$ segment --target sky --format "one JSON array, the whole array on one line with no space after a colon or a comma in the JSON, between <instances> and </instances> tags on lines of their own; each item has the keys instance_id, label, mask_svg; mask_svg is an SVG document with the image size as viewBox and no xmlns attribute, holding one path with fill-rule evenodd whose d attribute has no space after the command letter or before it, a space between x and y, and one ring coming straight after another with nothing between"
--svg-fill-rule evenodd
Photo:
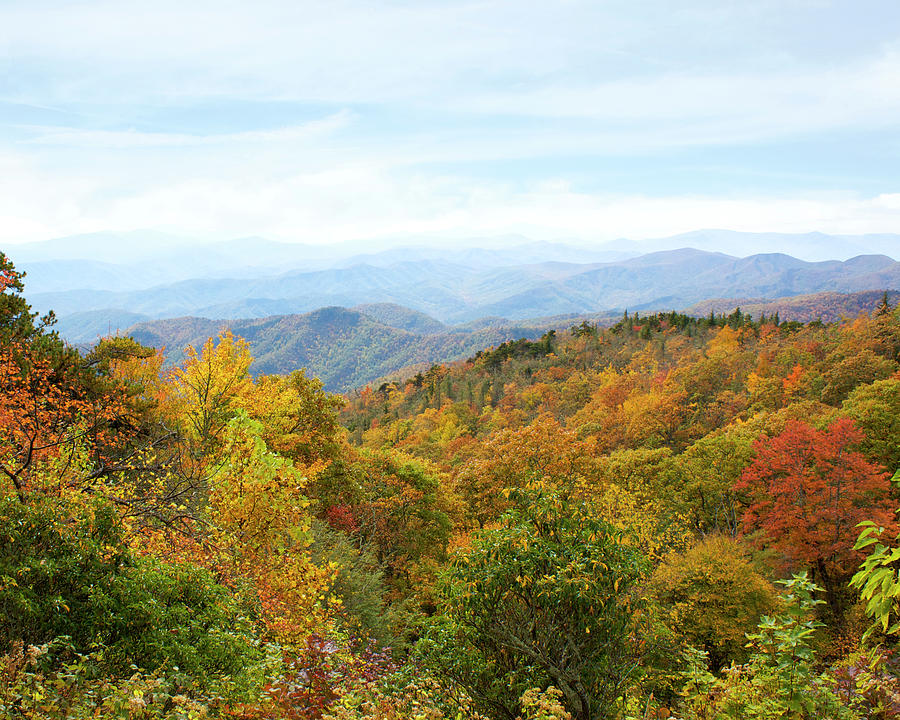
<instances>
[{"instance_id":1,"label":"sky","mask_svg":"<svg viewBox=\"0 0 900 720\"><path fill-rule=\"evenodd\" d=\"M202 239L257 235L277 240L323 243L392 236L444 238L520 234L535 239L596 241L658 237L704 228L783 232L900 233L900 3L895 0L672 0L280 1L0 0L0 246L88 232L157 229Z\"/></svg>"}]
</instances>

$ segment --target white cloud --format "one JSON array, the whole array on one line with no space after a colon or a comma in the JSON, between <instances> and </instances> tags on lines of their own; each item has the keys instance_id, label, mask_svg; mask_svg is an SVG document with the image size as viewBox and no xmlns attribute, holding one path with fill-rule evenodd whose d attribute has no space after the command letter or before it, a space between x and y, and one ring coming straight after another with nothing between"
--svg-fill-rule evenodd
<instances>
[{"instance_id":1,"label":"white cloud","mask_svg":"<svg viewBox=\"0 0 900 720\"><path fill-rule=\"evenodd\" d=\"M575 86L556 86L497 92L457 100L460 109L490 114L555 118L576 118L597 121L602 134L608 128L612 135L622 135L625 127L642 132L651 146L739 142L840 128L894 127L900 120L900 53L890 49L877 56L846 67L799 71L789 68L764 72L672 74Z\"/></svg>"},{"instance_id":2,"label":"white cloud","mask_svg":"<svg viewBox=\"0 0 900 720\"><path fill-rule=\"evenodd\" d=\"M673 184L642 195L586 191L560 167L572 159L625 164L626 156L645 160L648 187L679 152L684 167L711 161L688 156L693 149L809 139L828 132L894 133L900 122L900 16L896 0L766 0L744 3L698 0L687 2L476 0L367 3L360 0L285 0L128 3L112 0L0 2L0 101L50 109L38 120L0 126L0 242L7 243L97 230L154 227L224 236L255 234L316 242L403 233L483 234L517 232L538 237L646 237L716 226L747 230L900 231L898 191L881 180L846 181L844 193L808 190L803 167L778 168L782 178L795 171L791 188L767 191L724 186L718 194L689 195ZM281 101L303 103L302 117L268 118L246 106ZM488 165L505 160L525 160L527 181ZM228 116L223 124L202 116L213 106ZM733 173L743 178L766 171L750 164ZM558 161L543 176L535 158ZM466 175L465 163L480 163L482 173Z\"/></svg>"},{"instance_id":3,"label":"white cloud","mask_svg":"<svg viewBox=\"0 0 900 720\"><path fill-rule=\"evenodd\" d=\"M272 177L251 164L242 175L236 165L223 173L179 177L173 172L164 183L157 177L147 184L113 194L107 192L115 177L102 184L87 180L78 172L43 171L25 156L0 155L0 245L89 231L153 228L218 238L260 235L286 240L319 243L403 234L463 236L517 233L537 238L575 237L600 241L624 236L633 238L658 237L711 226L751 231L858 233L896 231L900 226L900 194L865 196L854 193L796 193L789 195L723 196L676 194L660 197L638 195L579 192L562 178L537 182L524 187L494 180L419 173L401 173L375 163L344 163L331 167L313 167Z\"/></svg>"},{"instance_id":4,"label":"white cloud","mask_svg":"<svg viewBox=\"0 0 900 720\"><path fill-rule=\"evenodd\" d=\"M348 125L352 115L349 111L342 111L322 119L299 125L263 130L255 130L230 133L216 133L200 134L153 132L131 130L117 131L41 126L22 127L32 135L24 144L51 145L108 150L116 150L126 148L144 148L204 146L232 146L246 144L310 142L324 137Z\"/></svg>"}]
</instances>

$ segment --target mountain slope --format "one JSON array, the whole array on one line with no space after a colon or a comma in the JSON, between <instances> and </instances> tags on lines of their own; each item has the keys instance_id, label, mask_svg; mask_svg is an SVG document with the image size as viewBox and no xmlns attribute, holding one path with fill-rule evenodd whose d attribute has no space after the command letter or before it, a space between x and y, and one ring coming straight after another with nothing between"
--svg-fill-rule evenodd
<instances>
[{"instance_id":1,"label":"mountain slope","mask_svg":"<svg viewBox=\"0 0 900 720\"><path fill-rule=\"evenodd\" d=\"M375 303L355 306L351 310L361 313L378 322L390 327L420 334L430 334L439 333L448 329L448 326L425 314L393 303Z\"/></svg>"},{"instance_id":2,"label":"mountain slope","mask_svg":"<svg viewBox=\"0 0 900 720\"><path fill-rule=\"evenodd\" d=\"M229 321L190 317L143 322L131 328L126 332L144 345L167 348L167 360L178 363L184 356L184 350L188 344L198 348L209 338L227 329L249 341L255 360L252 371L260 373L286 373L302 368L320 379L328 390L345 391L360 386L405 367L462 358L486 347L511 339L539 337L543 331L535 328L501 325L469 330L446 329L442 332L415 332L388 326L361 312L340 307L326 307L307 314Z\"/></svg>"},{"instance_id":3,"label":"mountain slope","mask_svg":"<svg viewBox=\"0 0 900 720\"><path fill-rule=\"evenodd\" d=\"M53 328L62 337L70 343L75 344L95 343L99 338L119 334L134 324L151 319L146 315L124 311L105 309L70 314L57 320Z\"/></svg>"},{"instance_id":4,"label":"mountain slope","mask_svg":"<svg viewBox=\"0 0 900 720\"><path fill-rule=\"evenodd\" d=\"M828 292L779 298L771 300L756 298L720 298L707 300L696 304L685 310L687 314L704 317L711 312L718 314L729 314L737 308L757 319L763 314L771 316L778 312L780 320L792 320L800 322L808 322L820 319L824 322L834 322L846 318L855 318L864 313L870 313L879 307L884 295L883 291L874 291L844 293ZM894 307L900 300L900 291L888 291L888 302Z\"/></svg>"}]
</instances>

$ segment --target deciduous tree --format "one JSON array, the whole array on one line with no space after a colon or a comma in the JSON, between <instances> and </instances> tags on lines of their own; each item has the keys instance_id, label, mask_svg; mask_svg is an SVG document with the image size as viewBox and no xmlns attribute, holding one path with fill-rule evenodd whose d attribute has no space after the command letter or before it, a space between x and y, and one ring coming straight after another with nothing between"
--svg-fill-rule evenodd
<instances>
[{"instance_id":1,"label":"deciduous tree","mask_svg":"<svg viewBox=\"0 0 900 720\"><path fill-rule=\"evenodd\" d=\"M864 437L849 418L840 418L822 432L805 422L790 420L780 434L770 439L759 439L754 445L755 457L735 486L737 491L747 493L752 500L741 518L743 532L749 535L759 530L759 539L777 550L788 567L795 568L809 566L822 582L831 611L839 618L843 611L842 589L862 557L853 548L857 533L856 524L870 519L886 527L897 529L886 474L854 448Z\"/></svg>"}]
</instances>

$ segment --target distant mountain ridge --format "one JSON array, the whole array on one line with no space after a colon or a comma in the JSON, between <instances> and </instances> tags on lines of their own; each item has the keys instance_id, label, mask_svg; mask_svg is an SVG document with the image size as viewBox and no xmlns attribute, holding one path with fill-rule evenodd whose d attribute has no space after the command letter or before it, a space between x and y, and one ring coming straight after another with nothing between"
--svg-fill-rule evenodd
<instances>
[{"instance_id":1,"label":"distant mountain ridge","mask_svg":"<svg viewBox=\"0 0 900 720\"><path fill-rule=\"evenodd\" d=\"M167 362L180 362L188 345L198 348L225 329L249 341L255 360L252 371L262 373L286 373L302 368L322 380L329 391L348 391L376 380L434 364L460 359L508 340L521 338L536 339L550 329L564 330L585 320L603 325L613 324L620 316L608 312L540 317L516 325L503 318L485 318L463 325L449 326L416 311L396 305L380 304L351 308L327 307L305 314L228 321L194 317L185 317L139 322L124 332L145 345L167 349ZM869 291L854 293L829 292L774 299L711 299L684 309L690 315L729 314L737 307L754 317L779 313L780 319L807 322L818 319L829 322L873 311L881 302L885 291ZM900 291L887 291L890 304L900 303ZM662 304L648 311L665 311L673 307Z\"/></svg>"},{"instance_id":2,"label":"distant mountain ridge","mask_svg":"<svg viewBox=\"0 0 900 720\"><path fill-rule=\"evenodd\" d=\"M220 319L305 313L321 307L393 304L423 313L445 324L465 323L489 315L516 320L558 314L580 314L614 310L666 307L683 308L712 297L774 298L828 291L849 292L900 287L900 263L884 255L859 256L843 261L808 262L779 253L759 254L743 258L686 248L604 263L574 263L554 262L477 268L429 259L398 262L384 267L366 264L306 272L292 271L265 278L194 279L137 291L82 290L29 294L31 302L42 312L53 308L60 317L73 313L102 310L145 314L151 317L199 316Z\"/></svg>"},{"instance_id":3,"label":"distant mountain ridge","mask_svg":"<svg viewBox=\"0 0 900 720\"><path fill-rule=\"evenodd\" d=\"M545 331L539 327L502 324L473 329L438 328L437 321L401 307L369 306L369 311L384 318L382 322L363 312L340 307L326 307L307 314L227 321L188 317L140 322L124 332L145 345L166 349L168 362L180 362L187 346L201 347L207 339L227 329L248 341L254 356L253 371L261 373L286 373L302 368L322 380L326 388L333 391L348 391L405 367L430 364L466 357L482 349L511 339L539 337ZM389 322L418 329L413 330L392 326Z\"/></svg>"},{"instance_id":4,"label":"distant mountain ridge","mask_svg":"<svg viewBox=\"0 0 900 720\"><path fill-rule=\"evenodd\" d=\"M847 235L764 233L751 233L722 230L699 230L669 237L634 241L622 239L600 243L535 241L521 236L451 240L429 236L378 239L334 244L310 244L279 242L257 237L238 238L213 242L153 231L109 232L93 233L5 247L18 269L28 272L31 292L59 292L82 290L136 291L188 280L267 277L293 271L308 272L364 265L386 267L402 262L435 262L474 268L495 268L555 262L580 264L617 262L645 254L688 247L743 257L750 248L757 253L784 252L807 261L845 260L858 255L884 254L900 260L900 234Z\"/></svg>"}]
</instances>

